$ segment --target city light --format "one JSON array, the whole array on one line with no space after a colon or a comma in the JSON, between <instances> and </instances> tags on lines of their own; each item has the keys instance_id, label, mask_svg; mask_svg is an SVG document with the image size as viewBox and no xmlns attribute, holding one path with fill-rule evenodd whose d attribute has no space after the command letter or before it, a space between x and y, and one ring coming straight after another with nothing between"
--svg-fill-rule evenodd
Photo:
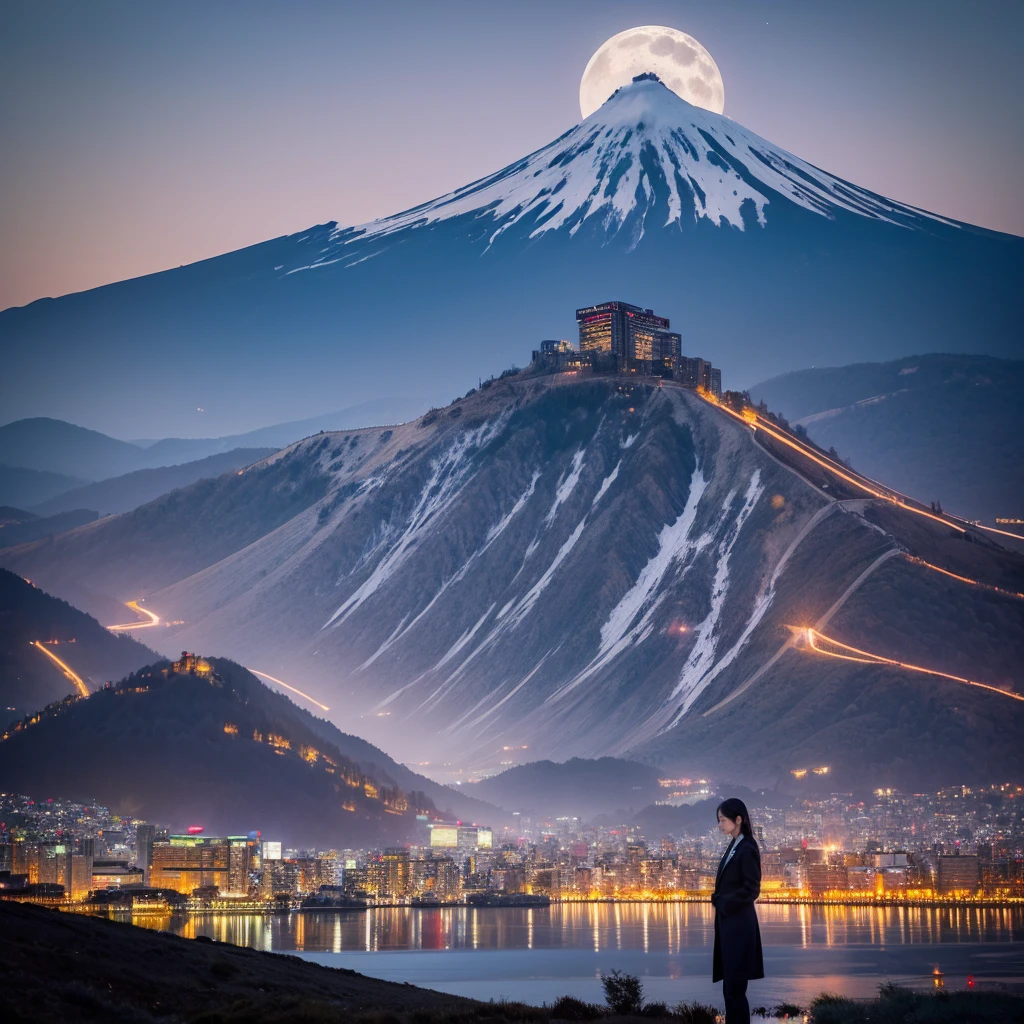
<instances>
[{"instance_id":1,"label":"city light","mask_svg":"<svg viewBox=\"0 0 1024 1024\"><path fill-rule=\"evenodd\" d=\"M71 681L76 687L82 697L89 697L89 691L84 682L67 664L49 650L40 641L34 641L33 645L56 664L61 670L67 679Z\"/></svg>"}]
</instances>

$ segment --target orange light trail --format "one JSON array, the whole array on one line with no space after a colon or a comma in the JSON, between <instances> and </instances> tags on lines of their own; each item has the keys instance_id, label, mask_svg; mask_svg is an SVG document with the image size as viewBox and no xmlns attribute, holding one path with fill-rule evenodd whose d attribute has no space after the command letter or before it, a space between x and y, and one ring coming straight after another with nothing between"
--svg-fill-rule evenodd
<instances>
[{"instance_id":1,"label":"orange light trail","mask_svg":"<svg viewBox=\"0 0 1024 1024\"><path fill-rule=\"evenodd\" d=\"M66 678L70 680L76 687L79 691L82 697L89 697L89 692L83 680L63 661L46 648L43 644L38 641L34 641L33 645L41 651L59 667Z\"/></svg>"},{"instance_id":2,"label":"orange light trail","mask_svg":"<svg viewBox=\"0 0 1024 1024\"><path fill-rule=\"evenodd\" d=\"M848 661L867 664L883 664L923 674L930 675L987 690L1024 703L1024 695L987 684L924 667L887 658L844 644L809 627L800 630L808 648L821 655ZM835 650L827 649L822 644Z\"/></svg>"},{"instance_id":3,"label":"orange light trail","mask_svg":"<svg viewBox=\"0 0 1024 1024\"><path fill-rule=\"evenodd\" d=\"M928 562L918 557L907 554L903 556L910 562L924 567L947 576L958 581L1003 595L1018 599L1024 600L1024 593L1012 591L957 574Z\"/></svg>"},{"instance_id":4,"label":"orange light trail","mask_svg":"<svg viewBox=\"0 0 1024 1024\"><path fill-rule=\"evenodd\" d=\"M1013 538L1017 540L1024 540L1024 534L1017 533L983 525L979 523L970 522L970 525L982 530L1004 536ZM953 517L965 522L969 521L950 513Z\"/></svg>"},{"instance_id":5,"label":"orange light trail","mask_svg":"<svg viewBox=\"0 0 1024 1024\"><path fill-rule=\"evenodd\" d=\"M751 410L752 419L737 413L720 403L712 395L697 393L706 401L756 430L761 430L776 440L797 452L841 479L874 497L888 501L908 511L948 526L964 534L966 530L945 518L914 507L891 490L878 490L885 485L870 486L865 477L855 476L842 469L832 460L821 457L808 447L789 438L785 433L770 426L759 416ZM1020 535L1011 535L1020 539Z\"/></svg>"},{"instance_id":6,"label":"orange light trail","mask_svg":"<svg viewBox=\"0 0 1024 1024\"><path fill-rule=\"evenodd\" d=\"M158 615L140 606L138 602L134 600L126 603L126 606L138 614L150 620L146 621L112 625L105 627L110 631L131 631L139 629L150 628L159 625L161 620Z\"/></svg>"},{"instance_id":7,"label":"orange light trail","mask_svg":"<svg viewBox=\"0 0 1024 1024\"><path fill-rule=\"evenodd\" d=\"M248 670L254 674L269 680L300 696L326 712L330 710L329 707L321 703L302 691L265 672L249 668Z\"/></svg>"}]
</instances>

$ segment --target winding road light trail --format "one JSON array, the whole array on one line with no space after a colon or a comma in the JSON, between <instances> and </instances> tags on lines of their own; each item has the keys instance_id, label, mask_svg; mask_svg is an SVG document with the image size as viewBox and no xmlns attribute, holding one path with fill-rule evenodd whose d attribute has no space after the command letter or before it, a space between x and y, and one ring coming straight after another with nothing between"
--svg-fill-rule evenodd
<instances>
[{"instance_id":1,"label":"winding road light trail","mask_svg":"<svg viewBox=\"0 0 1024 1024\"><path fill-rule=\"evenodd\" d=\"M754 410L748 410L746 415L741 415L724 405L712 395L698 391L698 395L706 401L756 430L761 430L769 436L797 452L841 479L874 497L888 501L910 512L940 523L964 534L966 530L942 516L927 512L911 505L906 497L878 482L840 468L833 460L820 456L808 446L793 440L782 431L769 425ZM1020 540L1020 535L1007 534Z\"/></svg>"},{"instance_id":2,"label":"winding road light trail","mask_svg":"<svg viewBox=\"0 0 1024 1024\"><path fill-rule=\"evenodd\" d=\"M82 697L89 697L89 691L84 682L67 664L49 650L40 641L34 641L32 645L37 648L57 665L68 680L69 679L75 685Z\"/></svg>"},{"instance_id":3,"label":"winding road light trail","mask_svg":"<svg viewBox=\"0 0 1024 1024\"><path fill-rule=\"evenodd\" d=\"M140 606L138 602L134 600L126 603L126 606L138 614L149 620L130 623L111 625L106 627L110 632L127 631L132 631L147 628L151 628L160 624L160 617L154 613Z\"/></svg>"},{"instance_id":4,"label":"winding road light trail","mask_svg":"<svg viewBox=\"0 0 1024 1024\"><path fill-rule=\"evenodd\" d=\"M253 674L269 680L300 696L309 702L326 712L330 710L330 708L311 697L311 696L296 688L271 675L252 668L247 669Z\"/></svg>"},{"instance_id":5,"label":"winding road light trail","mask_svg":"<svg viewBox=\"0 0 1024 1024\"><path fill-rule=\"evenodd\" d=\"M1008 597L1024 600L1024 593L1009 590L979 581L975 579L957 574L942 568L910 554L904 554L905 559L914 564L922 566L930 570L944 575L961 582Z\"/></svg>"},{"instance_id":6,"label":"winding road light trail","mask_svg":"<svg viewBox=\"0 0 1024 1024\"><path fill-rule=\"evenodd\" d=\"M796 629L806 644L805 649L809 649L821 655L847 661L865 664L882 664L936 677L987 690L1024 703L1023 695L994 686L932 669L883 657L842 643L819 632L812 627Z\"/></svg>"}]
</instances>

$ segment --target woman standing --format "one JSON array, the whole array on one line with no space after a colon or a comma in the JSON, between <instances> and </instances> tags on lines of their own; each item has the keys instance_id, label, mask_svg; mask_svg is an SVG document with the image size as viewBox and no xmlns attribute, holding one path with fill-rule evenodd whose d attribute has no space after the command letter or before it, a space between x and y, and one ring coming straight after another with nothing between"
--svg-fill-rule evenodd
<instances>
[{"instance_id":1,"label":"woman standing","mask_svg":"<svg viewBox=\"0 0 1024 1024\"><path fill-rule=\"evenodd\" d=\"M750 1014L746 993L748 980L764 978L762 951L758 920L754 904L759 894L761 876L760 851L752 833L749 815L745 804L737 798L729 798L720 804L717 811L719 829L732 840L721 859L711 900L715 908L715 928L713 982L722 981L727 1024L749 1024Z\"/></svg>"}]
</instances>

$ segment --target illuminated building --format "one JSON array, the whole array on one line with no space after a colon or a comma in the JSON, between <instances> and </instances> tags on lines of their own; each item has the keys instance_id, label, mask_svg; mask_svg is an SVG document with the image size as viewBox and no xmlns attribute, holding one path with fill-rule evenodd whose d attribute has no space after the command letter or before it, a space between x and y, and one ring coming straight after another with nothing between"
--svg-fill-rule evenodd
<instances>
[{"instance_id":1,"label":"illuminated building","mask_svg":"<svg viewBox=\"0 0 1024 1024\"><path fill-rule=\"evenodd\" d=\"M561 370L580 369L584 364L584 360L579 351L572 347L571 343L566 340L543 340L540 349L532 351L532 362L552 369Z\"/></svg>"},{"instance_id":2,"label":"illuminated building","mask_svg":"<svg viewBox=\"0 0 1024 1024\"><path fill-rule=\"evenodd\" d=\"M197 835L172 835L165 841L153 842L150 884L156 887L170 889L189 896L196 889L214 886L223 893L246 895L249 889L249 877L258 865L259 840L254 836L212 837Z\"/></svg>"},{"instance_id":3,"label":"illuminated building","mask_svg":"<svg viewBox=\"0 0 1024 1024\"><path fill-rule=\"evenodd\" d=\"M630 368L637 363L663 363L672 368L680 356L681 339L679 334L671 332L669 319L655 315L653 310L618 301L611 301L575 310L579 331L580 353L607 354L615 359L620 369Z\"/></svg>"},{"instance_id":4,"label":"illuminated building","mask_svg":"<svg viewBox=\"0 0 1024 1024\"><path fill-rule=\"evenodd\" d=\"M130 887L142 887L144 883L144 871L140 868L131 866L125 861L104 861L98 860L93 862L91 877L91 889L123 888Z\"/></svg>"},{"instance_id":5,"label":"illuminated building","mask_svg":"<svg viewBox=\"0 0 1024 1024\"><path fill-rule=\"evenodd\" d=\"M844 865L827 863L809 863L806 867L806 879L809 890L812 895L820 895L826 892L845 891L848 886L848 870Z\"/></svg>"},{"instance_id":6,"label":"illuminated building","mask_svg":"<svg viewBox=\"0 0 1024 1024\"><path fill-rule=\"evenodd\" d=\"M410 879L409 854L407 850L398 848L384 850L383 861L387 871L387 891L397 898L403 898L410 894Z\"/></svg>"},{"instance_id":7,"label":"illuminated building","mask_svg":"<svg viewBox=\"0 0 1024 1024\"><path fill-rule=\"evenodd\" d=\"M940 895L947 895L959 892L973 895L979 887L980 875L979 857L975 855L958 855L939 856L937 868L937 887Z\"/></svg>"},{"instance_id":8,"label":"illuminated building","mask_svg":"<svg viewBox=\"0 0 1024 1024\"><path fill-rule=\"evenodd\" d=\"M432 849L457 848L459 836L459 830L457 826L439 825L433 825L430 829L430 845Z\"/></svg>"},{"instance_id":9,"label":"illuminated building","mask_svg":"<svg viewBox=\"0 0 1024 1024\"><path fill-rule=\"evenodd\" d=\"M675 379L687 387L695 389L700 388L713 394L718 398L722 397L721 376L721 371L704 358L682 356L678 361L678 366L675 372Z\"/></svg>"},{"instance_id":10,"label":"illuminated building","mask_svg":"<svg viewBox=\"0 0 1024 1024\"><path fill-rule=\"evenodd\" d=\"M208 675L211 673L211 667L207 661L196 654L182 650L181 658L172 663L172 669L175 674L185 674Z\"/></svg>"}]
</instances>

